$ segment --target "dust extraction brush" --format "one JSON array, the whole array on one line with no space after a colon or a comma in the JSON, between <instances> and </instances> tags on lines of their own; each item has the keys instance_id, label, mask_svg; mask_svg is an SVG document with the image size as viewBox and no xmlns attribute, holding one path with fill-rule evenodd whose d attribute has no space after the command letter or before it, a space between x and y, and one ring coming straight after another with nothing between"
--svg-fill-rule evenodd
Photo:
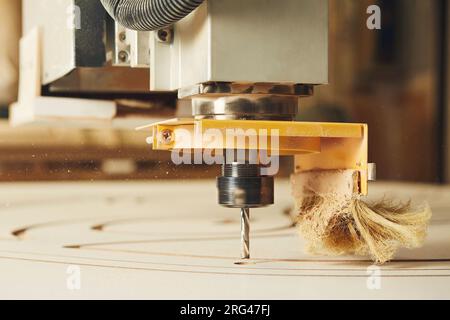
<instances>
[{"instance_id":1,"label":"dust extraction brush","mask_svg":"<svg viewBox=\"0 0 450 320\"><path fill-rule=\"evenodd\" d=\"M312 254L329 255L347 255L370 256L376 263L384 263L392 259L399 247L414 248L422 246L425 238L428 224L431 217L431 210L426 204L421 207L413 208L409 203L399 204L386 200L371 204L364 202L358 190L358 172L353 170L325 170L298 173L292 176L293 194L295 198L300 232L307 242L307 251Z\"/></svg>"}]
</instances>

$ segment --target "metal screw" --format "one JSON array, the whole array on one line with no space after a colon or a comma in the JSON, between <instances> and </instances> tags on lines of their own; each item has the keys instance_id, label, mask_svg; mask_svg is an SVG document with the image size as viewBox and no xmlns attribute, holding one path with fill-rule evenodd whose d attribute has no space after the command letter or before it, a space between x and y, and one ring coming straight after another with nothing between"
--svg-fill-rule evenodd
<instances>
[{"instance_id":1,"label":"metal screw","mask_svg":"<svg viewBox=\"0 0 450 320\"><path fill-rule=\"evenodd\" d=\"M125 42L127 37L126 34L126 32L121 32L119 35L119 39L121 42Z\"/></svg>"},{"instance_id":2,"label":"metal screw","mask_svg":"<svg viewBox=\"0 0 450 320\"><path fill-rule=\"evenodd\" d=\"M173 29L171 28L166 28L164 29L158 30L156 34L157 35L157 39L159 42L166 43L171 43L173 38Z\"/></svg>"},{"instance_id":3,"label":"metal screw","mask_svg":"<svg viewBox=\"0 0 450 320\"><path fill-rule=\"evenodd\" d=\"M128 52L124 51L120 51L118 54L118 58L120 62L124 63L128 61L129 56Z\"/></svg>"},{"instance_id":4,"label":"metal screw","mask_svg":"<svg viewBox=\"0 0 450 320\"><path fill-rule=\"evenodd\" d=\"M160 140L162 144L170 145L173 141L173 131L169 129L165 129L161 131L160 136Z\"/></svg>"}]
</instances>

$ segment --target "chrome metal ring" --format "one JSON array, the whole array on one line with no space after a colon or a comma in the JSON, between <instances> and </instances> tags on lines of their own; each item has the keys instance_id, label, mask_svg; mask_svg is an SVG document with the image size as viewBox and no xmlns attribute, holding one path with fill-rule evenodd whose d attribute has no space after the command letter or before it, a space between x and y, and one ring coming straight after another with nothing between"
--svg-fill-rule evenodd
<instances>
[{"instance_id":1,"label":"chrome metal ring","mask_svg":"<svg viewBox=\"0 0 450 320\"><path fill-rule=\"evenodd\" d=\"M238 120L269 120L292 121L298 113L298 97L294 96L260 95L235 95L216 98L195 98L192 100L193 114L196 119Z\"/></svg>"}]
</instances>

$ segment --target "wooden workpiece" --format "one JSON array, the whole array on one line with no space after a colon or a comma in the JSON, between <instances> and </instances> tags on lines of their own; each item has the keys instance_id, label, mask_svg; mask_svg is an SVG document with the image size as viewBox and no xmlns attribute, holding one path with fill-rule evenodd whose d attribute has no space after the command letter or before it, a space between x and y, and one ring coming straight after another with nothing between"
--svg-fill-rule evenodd
<instances>
[{"instance_id":1,"label":"wooden workpiece","mask_svg":"<svg viewBox=\"0 0 450 320\"><path fill-rule=\"evenodd\" d=\"M239 215L234 211L217 206L213 181L180 181L175 182L15 184L0 185L0 294L0 298L92 298L251 299L330 298L337 299L358 298L382 299L419 298L450 298L450 196L450 189L438 186L376 183L370 188L371 198L377 199L387 195L395 198L429 202L434 213L425 246L416 250L402 249L391 263L378 267L363 258L310 256L303 253L304 242L300 239L288 213L293 205L288 181L279 181L276 187L276 205L254 211L252 225L252 260L245 264L236 264L239 260ZM80 291L68 285L76 270L80 270Z\"/></svg>"}]
</instances>

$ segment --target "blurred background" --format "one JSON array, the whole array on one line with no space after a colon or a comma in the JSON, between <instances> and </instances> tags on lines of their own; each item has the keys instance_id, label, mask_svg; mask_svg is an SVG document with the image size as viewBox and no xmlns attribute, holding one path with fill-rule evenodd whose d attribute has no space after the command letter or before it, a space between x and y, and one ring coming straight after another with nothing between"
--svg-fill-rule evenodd
<instances>
[{"instance_id":1,"label":"blurred background","mask_svg":"<svg viewBox=\"0 0 450 320\"><path fill-rule=\"evenodd\" d=\"M369 123L370 132L370 161L378 164L378 179L427 183L445 183L450 181L450 152L448 146L450 142L449 81L449 23L450 7L447 0L330 0L330 85L318 87L314 96L301 101L299 120L359 122ZM0 0L0 42L0 177L0 181L28 181L174 179L216 177L219 168L196 166L177 168L170 161L170 154L153 152L145 140L149 134L132 130L104 128L86 128L63 126L44 126L28 125L11 128L8 122L9 105L17 100L18 84L18 50L22 29L20 0ZM149 101L149 109L156 120L189 113L184 104L166 104L160 109ZM366 29L367 6L378 4L382 11L382 30ZM291 167L289 160L285 160L281 175L288 175ZM58 92L44 89L44 95L58 95ZM101 99L120 99L116 96L101 95Z\"/></svg>"}]
</instances>

